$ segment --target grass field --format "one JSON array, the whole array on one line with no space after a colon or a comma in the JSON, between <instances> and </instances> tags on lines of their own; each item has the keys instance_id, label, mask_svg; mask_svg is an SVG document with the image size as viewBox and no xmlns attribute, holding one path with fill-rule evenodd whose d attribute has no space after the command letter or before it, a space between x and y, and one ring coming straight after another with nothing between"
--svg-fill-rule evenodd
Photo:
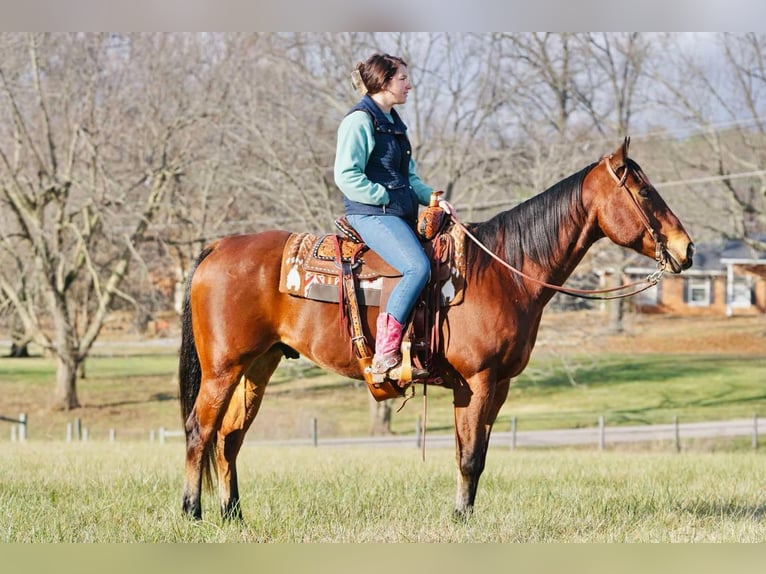
<instances>
[{"instance_id":1,"label":"grass field","mask_svg":"<svg viewBox=\"0 0 766 574\"><path fill-rule=\"evenodd\" d=\"M679 455L642 453L550 452L490 451L473 516L467 523L454 521L451 512L455 481L452 454L444 450L432 452L423 463L415 451L400 450L277 448L247 447L240 457L241 492L245 518L242 523L220 523L214 495L204 496L205 521L193 524L180 514L181 452L176 446L29 443L25 445L0 445L0 542L552 542L762 542L766 536L763 489L766 473L764 455L751 453L729 454L692 453Z\"/></svg>"},{"instance_id":2,"label":"grass field","mask_svg":"<svg viewBox=\"0 0 766 574\"><path fill-rule=\"evenodd\" d=\"M762 319L754 318L702 323L665 318L646 318L619 336L598 335L596 326L571 320L560 321L555 314L542 334L529 368L512 384L509 397L498 418L496 428L507 431L515 415L520 429L595 427L601 415L609 426L671 423L676 415L683 422L766 416L766 327ZM59 440L65 437L66 425L78 416L94 441L107 439L109 429L116 429L118 440L146 440L153 428L179 429L181 425L176 374L175 346L113 345L88 359L86 377L77 384L83 408L70 412L50 412L48 405L54 377L53 360L39 357L24 360L0 358L0 415L11 416L28 413L30 440ZM283 362L268 387L263 406L249 437L255 439L308 438L313 418L317 418L320 437L364 436L369 430L368 393L364 385L321 370L303 360ZM454 425L450 391L434 387L429 390L428 432L451 432ZM393 416L392 431L398 434L413 434L423 401L415 399ZM10 435L6 426L0 426L0 443ZM584 334L566 329L588 329ZM402 401L393 401L397 409Z\"/></svg>"},{"instance_id":3,"label":"grass field","mask_svg":"<svg viewBox=\"0 0 766 574\"><path fill-rule=\"evenodd\" d=\"M473 518L465 524L451 518L455 486L454 454L448 449L431 449L423 463L417 449L320 448L245 446L239 460L240 487L245 517L243 524L222 524L218 518L216 495L204 495L205 521L195 525L180 515L183 451L181 438L164 445L147 442L149 429L180 428L174 347L114 343L88 360L86 377L77 387L83 407L71 412L52 412L48 407L54 372L50 358L0 359L0 415L29 414L29 442L9 443L8 425L0 423L0 542L194 542L207 541L320 542L655 542L703 541L760 542L765 539L763 486L766 472L763 449L753 452L748 439L700 442L678 454L661 445L560 450L490 448ZM505 431L515 415L520 429L593 427L603 415L608 425L683 422L766 416L766 329L761 318L697 321L666 318L633 319L619 336L599 331L599 316L578 316L576 321L554 316L543 329L530 367L514 384L495 427ZM309 437L310 419L317 417L321 437L365 435L369 424L367 389L299 361L285 361L274 377L249 439ZM436 388L429 390L428 433L453 431L450 392ZM393 416L393 433L413 433L421 402L414 400ZM79 417L92 438L88 443L64 443L65 424ZM110 428L117 428L117 443L105 442Z\"/></svg>"}]
</instances>

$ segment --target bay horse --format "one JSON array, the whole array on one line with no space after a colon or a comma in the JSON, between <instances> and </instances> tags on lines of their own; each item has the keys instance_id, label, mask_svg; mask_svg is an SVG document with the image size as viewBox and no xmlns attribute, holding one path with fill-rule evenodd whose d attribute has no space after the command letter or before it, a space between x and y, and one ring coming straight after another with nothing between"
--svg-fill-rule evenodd
<instances>
[{"instance_id":1,"label":"bay horse","mask_svg":"<svg viewBox=\"0 0 766 574\"><path fill-rule=\"evenodd\" d=\"M617 150L512 209L466 228L494 257L466 239L465 253L468 264L463 302L444 311L441 326L444 355L436 358L446 386L453 391L458 485L454 511L457 516L468 516L473 510L478 482L483 470L493 423L508 394L510 381L525 369L533 349L543 309L555 293L553 286L562 285L592 245L603 237L659 261L659 265L677 274L691 266L694 248L691 238L636 162L628 157L628 137ZM255 419L271 377L283 357L303 355L321 367L353 379L364 380L347 335L339 329L337 304L298 298L278 291L282 252L290 233L283 230L224 237L203 248L189 277L184 307L179 369L180 397L186 437L185 482L181 509L188 515L200 520L203 475L212 484L212 468L216 468L222 517L242 518L235 461L246 433ZM362 307L366 331L374 336L377 307ZM504 260L524 274L513 273L496 259Z\"/></svg>"}]
</instances>

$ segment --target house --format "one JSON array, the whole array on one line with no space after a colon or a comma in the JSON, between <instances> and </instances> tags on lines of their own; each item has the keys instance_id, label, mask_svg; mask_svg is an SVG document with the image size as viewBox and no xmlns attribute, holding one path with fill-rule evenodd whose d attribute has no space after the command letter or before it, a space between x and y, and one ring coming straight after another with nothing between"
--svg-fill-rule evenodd
<instances>
[{"instance_id":1,"label":"house","mask_svg":"<svg viewBox=\"0 0 766 574\"><path fill-rule=\"evenodd\" d=\"M648 313L692 314L705 315L753 315L766 313L766 253L759 253L740 241L727 241L717 245L698 245L692 267L679 275L665 274L659 284L635 296L633 302L637 311ZM627 281L636 281L654 272L653 267L627 266L624 271Z\"/></svg>"}]
</instances>

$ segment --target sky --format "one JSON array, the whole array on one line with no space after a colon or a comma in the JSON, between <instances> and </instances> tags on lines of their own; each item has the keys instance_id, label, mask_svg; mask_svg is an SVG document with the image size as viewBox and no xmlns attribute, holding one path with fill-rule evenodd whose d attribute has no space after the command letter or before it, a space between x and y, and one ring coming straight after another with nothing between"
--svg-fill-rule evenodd
<instances>
[{"instance_id":1,"label":"sky","mask_svg":"<svg viewBox=\"0 0 766 574\"><path fill-rule=\"evenodd\" d=\"M69 0L27 0L23 2L0 0L3 15L0 31L377 31L711 31L757 31L766 27L766 2L758 0L635 0L629 3L610 0L388 0L384 2L369 0Z\"/></svg>"}]
</instances>

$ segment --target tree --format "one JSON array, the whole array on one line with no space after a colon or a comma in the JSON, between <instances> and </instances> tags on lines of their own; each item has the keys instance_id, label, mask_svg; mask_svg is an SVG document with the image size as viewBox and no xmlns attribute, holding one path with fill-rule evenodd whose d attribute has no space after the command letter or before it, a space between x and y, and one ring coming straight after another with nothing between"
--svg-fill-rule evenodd
<instances>
[{"instance_id":1,"label":"tree","mask_svg":"<svg viewBox=\"0 0 766 574\"><path fill-rule=\"evenodd\" d=\"M766 66L763 55L766 51L766 35L757 33L737 34L726 33L713 35L668 35L663 37L665 52L668 56L667 66L657 70L655 78L662 89L655 92L656 101L667 116L687 127L679 144L671 148L675 171L668 177L687 198L688 219L702 234L703 239L726 238L742 240L759 250L766 250L766 244L761 238L766 231L766 156Z\"/></svg>"},{"instance_id":2,"label":"tree","mask_svg":"<svg viewBox=\"0 0 766 574\"><path fill-rule=\"evenodd\" d=\"M210 111L203 104L192 101L182 82L171 91L173 68L162 54L173 55L171 41L160 47L164 37L121 37L103 34L27 35L3 36L0 85L4 102L1 111L6 128L0 138L0 188L4 221L0 238L5 258L14 261L0 270L0 289L13 307L30 338L56 358L56 383L53 406L64 410L79 407L75 376L101 331L110 309L118 299L130 299L121 286L152 223L182 186L181 179L191 159L186 133ZM165 83L153 82L151 75L136 74L135 69L166 74Z\"/></svg>"}]
</instances>

